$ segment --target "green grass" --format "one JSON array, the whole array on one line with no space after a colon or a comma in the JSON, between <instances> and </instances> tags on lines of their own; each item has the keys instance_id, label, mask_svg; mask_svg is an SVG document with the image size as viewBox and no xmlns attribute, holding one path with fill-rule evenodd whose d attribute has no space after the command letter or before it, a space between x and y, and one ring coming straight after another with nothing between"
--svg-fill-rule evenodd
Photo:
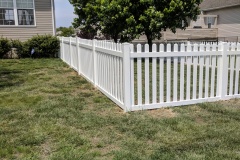
<instances>
[{"instance_id":1,"label":"green grass","mask_svg":"<svg viewBox=\"0 0 240 160\"><path fill-rule=\"evenodd\" d=\"M163 159L219 159L240 159L240 100L238 99L213 103L208 103L196 105L155 110L125 113L84 79L58 59L23 59L19 60L0 60L0 159L36 159L77 160L81 159L88 160L96 159L133 160L139 160L150 159L154 160Z\"/></svg>"}]
</instances>

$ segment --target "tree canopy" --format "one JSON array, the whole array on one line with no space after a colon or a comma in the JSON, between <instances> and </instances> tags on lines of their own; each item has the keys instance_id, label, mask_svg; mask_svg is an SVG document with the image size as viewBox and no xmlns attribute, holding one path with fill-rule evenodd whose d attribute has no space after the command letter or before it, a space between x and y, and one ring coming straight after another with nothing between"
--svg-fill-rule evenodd
<instances>
[{"instance_id":1,"label":"tree canopy","mask_svg":"<svg viewBox=\"0 0 240 160\"><path fill-rule=\"evenodd\" d=\"M116 42L119 37L121 42L130 41L144 34L147 38L150 45L152 44L152 40L156 39L160 39L161 35L161 31L165 30L168 28L175 33L177 28L184 29L189 25L189 20L196 20L197 16L200 12L199 5L202 0L69 0L71 4L73 4L75 10L75 14L79 16L74 20L73 25L76 27L81 26L94 27L99 30L103 33L111 35L111 36Z\"/></svg>"},{"instance_id":2,"label":"tree canopy","mask_svg":"<svg viewBox=\"0 0 240 160\"><path fill-rule=\"evenodd\" d=\"M73 35L75 32L74 33L74 29L71 25L70 27L60 27L55 30L58 32L57 35L60 36L68 37Z\"/></svg>"}]
</instances>

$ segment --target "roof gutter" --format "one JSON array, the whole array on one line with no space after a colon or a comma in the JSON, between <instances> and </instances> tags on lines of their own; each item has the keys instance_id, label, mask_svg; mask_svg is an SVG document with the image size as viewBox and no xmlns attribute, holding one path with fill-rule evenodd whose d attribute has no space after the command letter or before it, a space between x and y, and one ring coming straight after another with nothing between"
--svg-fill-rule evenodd
<instances>
[{"instance_id":1,"label":"roof gutter","mask_svg":"<svg viewBox=\"0 0 240 160\"><path fill-rule=\"evenodd\" d=\"M221 9L226 8L233 7L240 6L240 4L237 4L233 5L225 6L213 8L201 9L203 11L209 11Z\"/></svg>"}]
</instances>

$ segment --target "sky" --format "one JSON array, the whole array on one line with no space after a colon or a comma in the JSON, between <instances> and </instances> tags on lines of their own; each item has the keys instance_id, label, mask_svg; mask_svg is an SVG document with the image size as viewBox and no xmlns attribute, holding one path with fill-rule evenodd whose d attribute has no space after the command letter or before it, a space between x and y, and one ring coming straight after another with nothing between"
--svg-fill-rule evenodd
<instances>
[{"instance_id":1,"label":"sky","mask_svg":"<svg viewBox=\"0 0 240 160\"><path fill-rule=\"evenodd\" d=\"M73 14L74 10L73 7L69 2L68 0L55 0L55 9L56 23L56 27L60 27L60 26L64 27L68 27L72 25L73 19L76 16Z\"/></svg>"}]
</instances>

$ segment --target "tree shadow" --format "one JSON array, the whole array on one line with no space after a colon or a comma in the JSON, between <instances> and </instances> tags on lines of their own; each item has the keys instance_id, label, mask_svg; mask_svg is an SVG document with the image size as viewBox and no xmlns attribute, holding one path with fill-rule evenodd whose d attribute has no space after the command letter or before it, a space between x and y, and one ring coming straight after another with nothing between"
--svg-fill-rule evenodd
<instances>
[{"instance_id":1,"label":"tree shadow","mask_svg":"<svg viewBox=\"0 0 240 160\"><path fill-rule=\"evenodd\" d=\"M25 77L21 74L24 72L17 70L11 70L4 68L0 68L0 89L3 88L7 87L18 86L23 83L24 83L24 79L22 78Z\"/></svg>"}]
</instances>

